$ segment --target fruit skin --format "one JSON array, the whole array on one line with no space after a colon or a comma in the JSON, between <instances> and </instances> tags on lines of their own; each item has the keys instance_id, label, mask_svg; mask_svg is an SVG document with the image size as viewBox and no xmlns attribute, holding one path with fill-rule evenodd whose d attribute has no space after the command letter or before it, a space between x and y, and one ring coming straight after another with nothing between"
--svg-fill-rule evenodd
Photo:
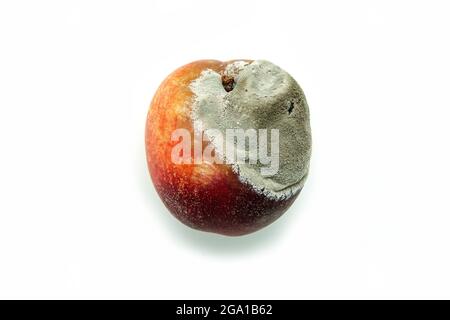
<instances>
[{"instance_id":1,"label":"fruit skin","mask_svg":"<svg viewBox=\"0 0 450 320\"><path fill-rule=\"evenodd\" d=\"M193 96L189 86L192 81L199 77L202 71L210 69L220 73L225 69L226 65L234 61L223 62L215 60L199 60L186 65L176 70L165 79L158 89L151 103L147 118L145 134L146 153L148 166L151 177L157 191L164 204L174 216L189 227L204 231L217 233L229 236L239 236L254 232L270 224L282 215L296 199L301 190L286 199L273 199L255 191L251 186L243 183L229 165L223 164L173 164L171 158L171 151L176 142L171 141L171 135L174 130L180 128L185 128L193 133L193 126L191 116Z\"/></svg>"}]
</instances>

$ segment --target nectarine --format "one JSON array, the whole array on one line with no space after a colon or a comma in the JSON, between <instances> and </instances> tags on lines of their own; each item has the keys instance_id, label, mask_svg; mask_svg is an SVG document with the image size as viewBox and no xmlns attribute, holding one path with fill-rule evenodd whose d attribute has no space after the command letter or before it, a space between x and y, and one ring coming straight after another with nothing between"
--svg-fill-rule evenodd
<instances>
[{"instance_id":1,"label":"nectarine","mask_svg":"<svg viewBox=\"0 0 450 320\"><path fill-rule=\"evenodd\" d=\"M163 81L152 100L147 119L145 140L148 168L158 194L169 211L184 224L196 229L233 236L247 234L263 228L281 216L291 205L302 189L308 173L311 150L311 138L308 106L302 89L288 73L270 62L262 60L235 60L227 62L212 60L201 60L186 65L176 70Z\"/></svg>"}]
</instances>

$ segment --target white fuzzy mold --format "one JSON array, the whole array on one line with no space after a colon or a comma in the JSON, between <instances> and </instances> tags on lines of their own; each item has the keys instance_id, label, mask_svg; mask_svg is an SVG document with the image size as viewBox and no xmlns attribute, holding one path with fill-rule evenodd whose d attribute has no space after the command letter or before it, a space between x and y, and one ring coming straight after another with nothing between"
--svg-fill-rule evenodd
<instances>
[{"instance_id":1,"label":"white fuzzy mold","mask_svg":"<svg viewBox=\"0 0 450 320\"><path fill-rule=\"evenodd\" d=\"M254 163L238 163L232 164L233 169L242 181L249 184L254 190L274 199L287 199L303 187L308 173L311 150L311 137L309 119L309 109L303 91L294 79L286 72L277 66L267 61L257 60L250 63L243 61L236 61L228 65L222 75L211 70L204 70L199 77L191 83L190 87L194 95L192 114L194 121L194 126L197 130L218 129L226 136L226 130L237 128L246 130L251 129L265 129L269 132L273 129L277 129L279 133L279 164L277 172L270 176L261 174L261 169L266 166L260 162ZM233 80L234 84L228 93L222 82L224 76ZM268 134L268 150L274 152L277 148L272 148L270 134ZM226 162L226 155L223 151L220 156ZM213 137L209 137L213 144L218 142ZM247 152L250 145L246 145Z\"/></svg>"}]
</instances>

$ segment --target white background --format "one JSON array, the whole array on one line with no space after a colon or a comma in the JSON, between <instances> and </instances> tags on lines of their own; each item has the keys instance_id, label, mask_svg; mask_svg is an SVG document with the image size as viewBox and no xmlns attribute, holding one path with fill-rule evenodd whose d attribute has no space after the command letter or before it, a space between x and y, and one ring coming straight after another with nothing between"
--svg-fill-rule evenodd
<instances>
[{"instance_id":1,"label":"white background","mask_svg":"<svg viewBox=\"0 0 450 320\"><path fill-rule=\"evenodd\" d=\"M447 1L166 1L2 1L0 5L0 298L437 298L450 298L450 206L449 187L450 89L450 8ZM202 58L225 60L236 58L268 59L291 73L303 87L310 105L313 134L313 158L309 180L300 197L286 215L266 229L247 237L229 238L189 230L170 215L157 196L147 172L144 148L144 128L147 110L155 90L166 75L183 64Z\"/></svg>"}]
</instances>

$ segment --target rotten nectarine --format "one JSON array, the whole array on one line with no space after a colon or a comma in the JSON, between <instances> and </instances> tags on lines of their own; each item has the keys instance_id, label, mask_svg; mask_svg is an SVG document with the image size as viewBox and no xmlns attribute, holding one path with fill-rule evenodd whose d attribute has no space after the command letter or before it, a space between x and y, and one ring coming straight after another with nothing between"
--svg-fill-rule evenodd
<instances>
[{"instance_id":1,"label":"rotten nectarine","mask_svg":"<svg viewBox=\"0 0 450 320\"><path fill-rule=\"evenodd\" d=\"M281 216L291 205L302 189L308 173L311 150L311 139L308 106L302 89L288 73L270 62L262 60L235 60L227 62L212 60L201 60L186 65L176 70L163 81L152 100L147 119L145 141L148 166L155 187L164 204L175 217L185 224L196 229L233 236L247 234L263 228Z\"/></svg>"}]
</instances>

